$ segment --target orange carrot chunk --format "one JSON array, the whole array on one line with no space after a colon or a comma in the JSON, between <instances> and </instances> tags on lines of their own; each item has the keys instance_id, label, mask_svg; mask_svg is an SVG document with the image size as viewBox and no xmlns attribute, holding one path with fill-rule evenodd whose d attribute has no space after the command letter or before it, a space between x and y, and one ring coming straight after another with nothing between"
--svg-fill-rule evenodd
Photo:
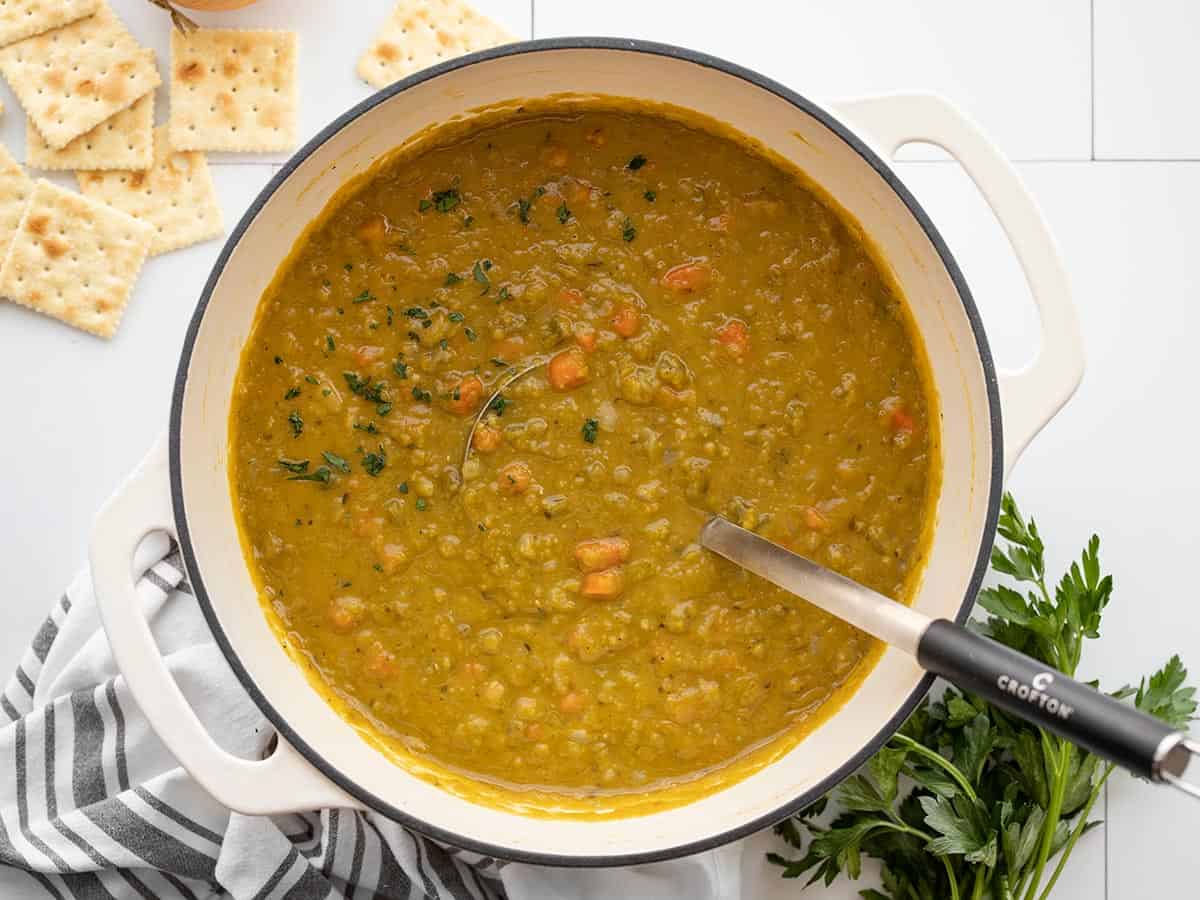
<instances>
[{"instance_id":1,"label":"orange carrot chunk","mask_svg":"<svg viewBox=\"0 0 1200 900\"><path fill-rule=\"evenodd\" d=\"M524 462L515 461L507 464L501 468L497 479L497 483L501 493L514 496L524 493L530 486L532 479L531 469Z\"/></svg>"},{"instance_id":2,"label":"orange carrot chunk","mask_svg":"<svg viewBox=\"0 0 1200 900\"><path fill-rule=\"evenodd\" d=\"M748 326L739 319L730 319L717 329L716 334L718 341L737 356L743 356L749 349L749 333Z\"/></svg>"},{"instance_id":3,"label":"orange carrot chunk","mask_svg":"<svg viewBox=\"0 0 1200 900\"><path fill-rule=\"evenodd\" d=\"M710 267L704 263L690 262L676 265L668 270L661 279L663 286L676 293L684 294L696 292L703 289L710 283L712 273Z\"/></svg>"},{"instance_id":4,"label":"orange carrot chunk","mask_svg":"<svg viewBox=\"0 0 1200 900\"><path fill-rule=\"evenodd\" d=\"M623 588L623 572L619 566L602 571L586 573L583 578L581 585L581 594L584 598L601 600L614 598L620 595Z\"/></svg>"},{"instance_id":5,"label":"orange carrot chunk","mask_svg":"<svg viewBox=\"0 0 1200 900\"><path fill-rule=\"evenodd\" d=\"M576 346L562 351L552 357L548 365L548 375L551 386L556 390L563 391L575 388L587 382L589 378L589 369L583 351Z\"/></svg>"},{"instance_id":6,"label":"orange carrot chunk","mask_svg":"<svg viewBox=\"0 0 1200 900\"><path fill-rule=\"evenodd\" d=\"M473 448L484 453L492 452L501 445L504 433L499 429L485 425L481 425L476 430L472 439Z\"/></svg>"},{"instance_id":7,"label":"orange carrot chunk","mask_svg":"<svg viewBox=\"0 0 1200 900\"><path fill-rule=\"evenodd\" d=\"M575 559L583 572L594 572L609 568L627 561L630 555L630 542L619 536L579 541L574 550Z\"/></svg>"},{"instance_id":8,"label":"orange carrot chunk","mask_svg":"<svg viewBox=\"0 0 1200 900\"><path fill-rule=\"evenodd\" d=\"M462 379L452 392L447 407L456 414L464 416L476 412L483 398L484 391L482 382L477 376L471 375Z\"/></svg>"},{"instance_id":9,"label":"orange carrot chunk","mask_svg":"<svg viewBox=\"0 0 1200 900\"><path fill-rule=\"evenodd\" d=\"M631 338L639 332L641 324L641 316L639 311L636 307L626 304L618 308L611 321L614 331L623 338Z\"/></svg>"}]
</instances>

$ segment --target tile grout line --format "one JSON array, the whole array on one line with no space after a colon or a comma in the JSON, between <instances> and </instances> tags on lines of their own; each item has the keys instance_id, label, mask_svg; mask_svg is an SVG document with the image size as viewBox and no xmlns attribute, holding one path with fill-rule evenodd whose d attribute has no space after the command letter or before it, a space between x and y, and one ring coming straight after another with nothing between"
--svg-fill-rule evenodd
<instances>
[{"instance_id":1,"label":"tile grout line","mask_svg":"<svg viewBox=\"0 0 1200 900\"><path fill-rule=\"evenodd\" d=\"M1089 9L1090 55L1090 154L1093 162L1096 158L1096 50L1095 27L1095 0L1090 0Z\"/></svg>"}]
</instances>

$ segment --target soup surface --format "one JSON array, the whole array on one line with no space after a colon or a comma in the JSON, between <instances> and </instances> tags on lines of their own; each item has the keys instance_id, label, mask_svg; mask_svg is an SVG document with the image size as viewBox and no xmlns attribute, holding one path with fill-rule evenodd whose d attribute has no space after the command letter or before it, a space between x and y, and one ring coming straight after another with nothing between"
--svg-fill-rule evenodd
<instances>
[{"instance_id":1,"label":"soup surface","mask_svg":"<svg viewBox=\"0 0 1200 900\"><path fill-rule=\"evenodd\" d=\"M339 711L398 757L505 791L608 798L701 781L755 755L787 749L851 691L878 655L870 638L700 549L696 535L707 517L719 513L897 599L907 599L921 559L938 463L931 402L906 308L854 226L798 172L706 121L679 120L659 110L585 104L526 108L399 153L339 195L299 244L264 297L237 378L231 427L231 478L247 556L278 632Z\"/></svg>"}]
</instances>

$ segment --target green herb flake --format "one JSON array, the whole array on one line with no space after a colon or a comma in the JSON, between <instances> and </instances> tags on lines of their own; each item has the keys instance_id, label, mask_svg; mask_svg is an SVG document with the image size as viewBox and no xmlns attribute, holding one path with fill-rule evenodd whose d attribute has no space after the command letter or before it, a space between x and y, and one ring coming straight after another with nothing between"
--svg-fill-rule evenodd
<instances>
[{"instance_id":1,"label":"green herb flake","mask_svg":"<svg viewBox=\"0 0 1200 900\"><path fill-rule=\"evenodd\" d=\"M334 469L349 474L351 470L350 464L343 458L328 451L323 451L322 456Z\"/></svg>"},{"instance_id":2,"label":"green herb flake","mask_svg":"<svg viewBox=\"0 0 1200 900\"><path fill-rule=\"evenodd\" d=\"M507 368L511 366L511 364L504 360L494 356L491 360L492 364L498 368Z\"/></svg>"},{"instance_id":3,"label":"green herb flake","mask_svg":"<svg viewBox=\"0 0 1200 900\"><path fill-rule=\"evenodd\" d=\"M347 262L342 266L347 273L352 272L354 267L352 263Z\"/></svg>"},{"instance_id":4,"label":"green herb flake","mask_svg":"<svg viewBox=\"0 0 1200 900\"><path fill-rule=\"evenodd\" d=\"M433 207L433 203L429 198L424 198L419 201L418 208L420 212L425 212Z\"/></svg>"},{"instance_id":5,"label":"green herb flake","mask_svg":"<svg viewBox=\"0 0 1200 900\"><path fill-rule=\"evenodd\" d=\"M510 299L511 295L508 286L502 286L497 295L497 302L502 302Z\"/></svg>"},{"instance_id":6,"label":"green herb flake","mask_svg":"<svg viewBox=\"0 0 1200 900\"><path fill-rule=\"evenodd\" d=\"M428 507L428 503L424 497L418 497L415 502L415 506L416 510L422 512L426 511Z\"/></svg>"},{"instance_id":7,"label":"green herb flake","mask_svg":"<svg viewBox=\"0 0 1200 900\"><path fill-rule=\"evenodd\" d=\"M486 273L492 266L490 260L479 260L475 262L472 271L472 276L475 281L483 287L483 293L487 293L490 288L490 280Z\"/></svg>"},{"instance_id":8,"label":"green herb flake","mask_svg":"<svg viewBox=\"0 0 1200 900\"><path fill-rule=\"evenodd\" d=\"M559 223L565 225L572 216L572 215L564 200L558 207L556 212Z\"/></svg>"},{"instance_id":9,"label":"green herb flake","mask_svg":"<svg viewBox=\"0 0 1200 900\"><path fill-rule=\"evenodd\" d=\"M401 482L398 486L399 493L403 494L407 494L409 491L409 486L407 482Z\"/></svg>"},{"instance_id":10,"label":"green herb flake","mask_svg":"<svg viewBox=\"0 0 1200 900\"><path fill-rule=\"evenodd\" d=\"M274 358L274 364L279 365L283 363L283 358L277 354Z\"/></svg>"},{"instance_id":11,"label":"green herb flake","mask_svg":"<svg viewBox=\"0 0 1200 900\"><path fill-rule=\"evenodd\" d=\"M311 473L290 476L287 480L292 481L307 481L318 482L326 485L330 483L332 476L331 470L326 466L321 466Z\"/></svg>"},{"instance_id":12,"label":"green herb flake","mask_svg":"<svg viewBox=\"0 0 1200 900\"><path fill-rule=\"evenodd\" d=\"M450 322L459 323L464 321L465 317L463 313L455 311L448 314L448 318Z\"/></svg>"},{"instance_id":13,"label":"green herb flake","mask_svg":"<svg viewBox=\"0 0 1200 900\"><path fill-rule=\"evenodd\" d=\"M412 395L417 401L421 402L430 403L432 400L432 396L430 392L417 386L412 387Z\"/></svg>"},{"instance_id":14,"label":"green herb flake","mask_svg":"<svg viewBox=\"0 0 1200 900\"><path fill-rule=\"evenodd\" d=\"M514 404L501 394L495 397L488 406L488 409L494 411L497 416L502 416L507 408Z\"/></svg>"},{"instance_id":15,"label":"green herb flake","mask_svg":"<svg viewBox=\"0 0 1200 900\"><path fill-rule=\"evenodd\" d=\"M288 420L294 437L299 437L303 431L304 423L298 410L292 410L288 417Z\"/></svg>"},{"instance_id":16,"label":"green herb flake","mask_svg":"<svg viewBox=\"0 0 1200 900\"><path fill-rule=\"evenodd\" d=\"M355 304L360 304L376 300L377 298L371 294L369 290L364 290L351 301Z\"/></svg>"},{"instance_id":17,"label":"green herb flake","mask_svg":"<svg viewBox=\"0 0 1200 900\"><path fill-rule=\"evenodd\" d=\"M286 400L290 400L300 396L301 392L300 387L292 387L285 393L284 398Z\"/></svg>"},{"instance_id":18,"label":"green herb flake","mask_svg":"<svg viewBox=\"0 0 1200 900\"><path fill-rule=\"evenodd\" d=\"M637 232L631 220L627 216L622 225L622 237L624 241L631 242L636 238Z\"/></svg>"},{"instance_id":19,"label":"green herb flake","mask_svg":"<svg viewBox=\"0 0 1200 900\"><path fill-rule=\"evenodd\" d=\"M405 315L411 318L419 320L428 320L429 318L428 312L423 307L412 307L405 310Z\"/></svg>"},{"instance_id":20,"label":"green herb flake","mask_svg":"<svg viewBox=\"0 0 1200 900\"><path fill-rule=\"evenodd\" d=\"M468 341L473 342L477 341L478 337L477 333L469 326L464 326L463 333L467 337Z\"/></svg>"},{"instance_id":21,"label":"green herb flake","mask_svg":"<svg viewBox=\"0 0 1200 900\"><path fill-rule=\"evenodd\" d=\"M376 410L377 414L381 417L386 417L391 412L393 405L389 402L378 403Z\"/></svg>"},{"instance_id":22,"label":"green herb flake","mask_svg":"<svg viewBox=\"0 0 1200 900\"><path fill-rule=\"evenodd\" d=\"M463 279L457 273L451 272L446 275L443 284L444 287L450 287L461 283Z\"/></svg>"},{"instance_id":23,"label":"green herb flake","mask_svg":"<svg viewBox=\"0 0 1200 900\"><path fill-rule=\"evenodd\" d=\"M386 322L389 327L393 326L394 311L390 305L386 307Z\"/></svg>"},{"instance_id":24,"label":"green herb flake","mask_svg":"<svg viewBox=\"0 0 1200 900\"><path fill-rule=\"evenodd\" d=\"M533 204L526 198L521 198L517 200L518 206L518 219L524 224L529 224L530 220L530 212Z\"/></svg>"},{"instance_id":25,"label":"green herb flake","mask_svg":"<svg viewBox=\"0 0 1200 900\"><path fill-rule=\"evenodd\" d=\"M597 419L588 417L585 421L581 429L582 436L584 441L590 444L596 443L599 432L599 423Z\"/></svg>"},{"instance_id":26,"label":"green herb flake","mask_svg":"<svg viewBox=\"0 0 1200 900\"><path fill-rule=\"evenodd\" d=\"M393 370L400 379L407 379L408 375L408 365L402 361L398 359L393 364Z\"/></svg>"},{"instance_id":27,"label":"green herb flake","mask_svg":"<svg viewBox=\"0 0 1200 900\"><path fill-rule=\"evenodd\" d=\"M448 341L445 337L439 340L439 346L442 351L448 351Z\"/></svg>"},{"instance_id":28,"label":"green herb flake","mask_svg":"<svg viewBox=\"0 0 1200 900\"><path fill-rule=\"evenodd\" d=\"M319 386L320 382L315 376L309 374L304 377L305 382L315 386Z\"/></svg>"},{"instance_id":29,"label":"green herb flake","mask_svg":"<svg viewBox=\"0 0 1200 900\"><path fill-rule=\"evenodd\" d=\"M344 371L343 376L351 392L369 402L380 403L386 403L386 384L381 381L372 385L368 379L363 378L354 372Z\"/></svg>"},{"instance_id":30,"label":"green herb flake","mask_svg":"<svg viewBox=\"0 0 1200 900\"><path fill-rule=\"evenodd\" d=\"M652 190L646 190L643 195L644 199L648 202L655 202L657 196L656 191Z\"/></svg>"},{"instance_id":31,"label":"green herb flake","mask_svg":"<svg viewBox=\"0 0 1200 900\"><path fill-rule=\"evenodd\" d=\"M309 460L292 460L281 457L278 461L278 465L285 470L294 474L303 474L308 470L309 464Z\"/></svg>"},{"instance_id":32,"label":"green herb flake","mask_svg":"<svg viewBox=\"0 0 1200 900\"><path fill-rule=\"evenodd\" d=\"M369 422L365 425L360 423L356 423L352 426L354 430L361 431L370 434L374 434L378 432L378 430L374 422Z\"/></svg>"},{"instance_id":33,"label":"green herb flake","mask_svg":"<svg viewBox=\"0 0 1200 900\"><path fill-rule=\"evenodd\" d=\"M461 196L459 191L455 188L449 188L444 190L434 192L432 196L432 202L434 207L440 212L445 213L449 212L458 206L461 201Z\"/></svg>"},{"instance_id":34,"label":"green herb flake","mask_svg":"<svg viewBox=\"0 0 1200 900\"><path fill-rule=\"evenodd\" d=\"M642 168L646 164L647 160L645 156L641 154L637 154L628 161L626 168L632 171L636 171Z\"/></svg>"},{"instance_id":35,"label":"green herb flake","mask_svg":"<svg viewBox=\"0 0 1200 900\"><path fill-rule=\"evenodd\" d=\"M332 335L326 335L326 350L331 353L336 350L336 346L335 341Z\"/></svg>"},{"instance_id":36,"label":"green herb flake","mask_svg":"<svg viewBox=\"0 0 1200 900\"><path fill-rule=\"evenodd\" d=\"M370 476L374 477L378 476L385 467L387 458L382 445L379 444L378 453L368 453L364 454L362 462L363 468Z\"/></svg>"}]
</instances>

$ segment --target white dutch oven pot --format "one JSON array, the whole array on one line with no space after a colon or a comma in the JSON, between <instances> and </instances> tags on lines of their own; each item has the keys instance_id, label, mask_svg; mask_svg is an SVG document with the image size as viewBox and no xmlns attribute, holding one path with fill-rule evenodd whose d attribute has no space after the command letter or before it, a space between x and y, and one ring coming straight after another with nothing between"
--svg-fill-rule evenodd
<instances>
[{"instance_id":1,"label":"white dutch oven pot","mask_svg":"<svg viewBox=\"0 0 1200 900\"><path fill-rule=\"evenodd\" d=\"M474 804L417 778L373 749L320 698L268 628L241 552L227 478L227 423L240 350L248 337L258 300L297 238L346 180L422 129L487 105L563 92L612 95L677 104L727 123L793 161L857 219L893 270L922 334L940 401L944 473L931 552L915 606L930 616L964 621L987 565L1004 477L1028 442L1073 393L1084 369L1081 340L1064 273L1046 224L1014 170L973 124L947 102L929 95L884 96L822 107L753 72L703 54L631 40L565 39L512 45L437 66L379 93L340 118L300 151L267 186L235 229L209 278L186 336L174 392L169 435L99 515L91 542L91 562L103 620L118 664L146 717L183 766L219 801L244 814L269 814L331 806L372 809L445 842L491 855L550 864L607 865L663 859L706 849L770 825L821 795L865 761L898 728L931 684L913 659L890 648L845 706L781 759L725 789L685 806L636 818L585 821L528 817ZM1027 369L997 376L974 303L957 265L930 220L886 161L903 143L930 142L950 152L973 178L1007 233L1040 311L1043 332L1040 354ZM133 551L145 534L162 529L178 537L197 599L231 667L281 737L272 756L259 762L231 757L209 737L169 674L135 601L131 571Z\"/></svg>"}]
</instances>

